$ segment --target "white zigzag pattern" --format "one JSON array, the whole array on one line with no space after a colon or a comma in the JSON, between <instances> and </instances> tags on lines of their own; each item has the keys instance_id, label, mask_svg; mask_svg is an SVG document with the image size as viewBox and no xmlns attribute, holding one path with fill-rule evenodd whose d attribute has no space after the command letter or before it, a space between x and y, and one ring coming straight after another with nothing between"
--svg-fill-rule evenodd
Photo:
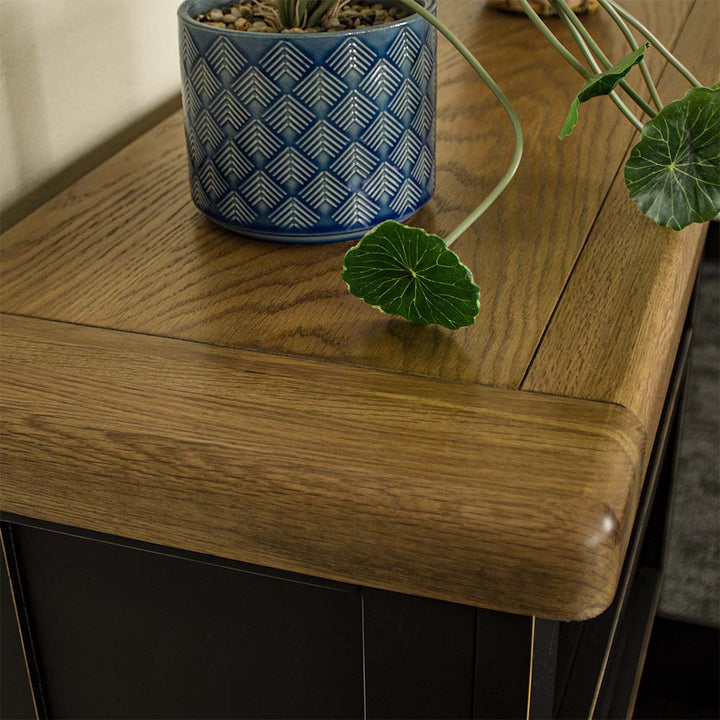
<instances>
[{"instance_id":1,"label":"white zigzag pattern","mask_svg":"<svg viewBox=\"0 0 720 720\"><path fill-rule=\"evenodd\" d=\"M342 44L337 49L326 62L328 66L332 69L339 75L344 78L353 71L358 73L364 75L371 66L377 56L375 52L356 38L352 38Z\"/></svg>"},{"instance_id":2,"label":"white zigzag pattern","mask_svg":"<svg viewBox=\"0 0 720 720\"><path fill-rule=\"evenodd\" d=\"M423 96L411 78L407 78L402 84L389 106L389 110L401 119L407 114L415 114L422 97Z\"/></svg>"},{"instance_id":3,"label":"white zigzag pattern","mask_svg":"<svg viewBox=\"0 0 720 720\"><path fill-rule=\"evenodd\" d=\"M358 225L367 225L376 217L380 210L380 207L364 196L360 194L354 194L332 217L335 221L349 226Z\"/></svg>"},{"instance_id":4,"label":"white zigzag pattern","mask_svg":"<svg viewBox=\"0 0 720 720\"><path fill-rule=\"evenodd\" d=\"M341 178L347 182L356 175L362 177L368 176L378 164L379 160L371 151L361 144L356 142L349 146L347 150L331 165L331 169L337 173Z\"/></svg>"},{"instance_id":5,"label":"white zigzag pattern","mask_svg":"<svg viewBox=\"0 0 720 720\"><path fill-rule=\"evenodd\" d=\"M421 41L413 31L406 26L399 34L388 51L388 56L400 67L406 63L410 65L414 62L421 45Z\"/></svg>"},{"instance_id":6,"label":"white zigzag pattern","mask_svg":"<svg viewBox=\"0 0 720 720\"><path fill-rule=\"evenodd\" d=\"M434 114L431 103L426 95L422 100L419 108L413 120L412 127L422 136L427 136L433 124Z\"/></svg>"},{"instance_id":7,"label":"white zigzag pattern","mask_svg":"<svg viewBox=\"0 0 720 720\"><path fill-rule=\"evenodd\" d=\"M186 83L184 81L182 90L183 94L183 102L187 112L190 117L194 117L202 111L203 107L202 103L191 83L186 80Z\"/></svg>"},{"instance_id":8,"label":"white zigzag pattern","mask_svg":"<svg viewBox=\"0 0 720 720\"><path fill-rule=\"evenodd\" d=\"M210 48L207 53L207 57L211 65L217 73L224 71L230 74L235 74L240 70L247 65L247 61L244 57L230 41L223 37L219 37Z\"/></svg>"},{"instance_id":9,"label":"white zigzag pattern","mask_svg":"<svg viewBox=\"0 0 720 720\"><path fill-rule=\"evenodd\" d=\"M218 94L211 104L209 109L215 119L223 125L228 124L237 130L251 117L238 101L234 94L228 90L224 90Z\"/></svg>"},{"instance_id":10,"label":"white zigzag pattern","mask_svg":"<svg viewBox=\"0 0 720 720\"><path fill-rule=\"evenodd\" d=\"M204 95L209 98L214 97L216 93L220 90L221 86L212 70L207 63L204 58L201 58L194 67L190 75L190 79L198 95Z\"/></svg>"},{"instance_id":11,"label":"white zigzag pattern","mask_svg":"<svg viewBox=\"0 0 720 720\"><path fill-rule=\"evenodd\" d=\"M232 85L232 89L243 103L247 105L254 101L258 102L262 107L267 107L280 92L280 88L255 67L252 67L245 72L239 80Z\"/></svg>"},{"instance_id":12,"label":"white zigzag pattern","mask_svg":"<svg viewBox=\"0 0 720 720\"><path fill-rule=\"evenodd\" d=\"M199 179L196 175L191 184L191 196L195 204L202 209L207 210L211 204L210 200L205 192Z\"/></svg>"},{"instance_id":13,"label":"white zigzag pattern","mask_svg":"<svg viewBox=\"0 0 720 720\"><path fill-rule=\"evenodd\" d=\"M392 147L403 132L403 126L394 116L387 112L383 111L377 117L369 128L365 132L360 139L374 150L379 151L382 146Z\"/></svg>"},{"instance_id":14,"label":"white zigzag pattern","mask_svg":"<svg viewBox=\"0 0 720 720\"><path fill-rule=\"evenodd\" d=\"M427 87L432 77L434 64L431 51L425 46L423 46L417 59L411 70L411 75L420 86Z\"/></svg>"},{"instance_id":15,"label":"white zigzag pattern","mask_svg":"<svg viewBox=\"0 0 720 720\"><path fill-rule=\"evenodd\" d=\"M232 221L237 222L241 222L249 224L258 216L237 192L231 191L218 205L218 209L228 218Z\"/></svg>"},{"instance_id":16,"label":"white zigzag pattern","mask_svg":"<svg viewBox=\"0 0 720 720\"><path fill-rule=\"evenodd\" d=\"M316 166L308 160L300 153L288 146L267 165L267 170L274 178L280 182L285 183L289 181L294 181L298 183L304 183L316 170Z\"/></svg>"},{"instance_id":17,"label":"white zigzag pattern","mask_svg":"<svg viewBox=\"0 0 720 720\"><path fill-rule=\"evenodd\" d=\"M313 210L296 198L290 198L269 216L270 220L279 226L294 229L306 227L310 227L316 224L320 218Z\"/></svg>"},{"instance_id":18,"label":"white zigzag pattern","mask_svg":"<svg viewBox=\"0 0 720 720\"><path fill-rule=\"evenodd\" d=\"M283 41L276 44L273 49L261 58L259 65L264 68L273 79L278 80L284 76L282 75L287 75L294 80L298 80L313 64L311 60L303 53L288 42Z\"/></svg>"},{"instance_id":19,"label":"white zigzag pattern","mask_svg":"<svg viewBox=\"0 0 720 720\"><path fill-rule=\"evenodd\" d=\"M256 119L247 124L243 129L238 138L237 142L241 149L249 156L255 153L259 153L267 158L271 158L282 147L282 143L261 121Z\"/></svg>"},{"instance_id":20,"label":"white zigzag pattern","mask_svg":"<svg viewBox=\"0 0 720 720\"><path fill-rule=\"evenodd\" d=\"M187 135L187 145L191 161L194 167L199 167L205 159L205 155L201 144L194 132L190 130Z\"/></svg>"},{"instance_id":21,"label":"white zigzag pattern","mask_svg":"<svg viewBox=\"0 0 720 720\"><path fill-rule=\"evenodd\" d=\"M345 137L336 127L325 121L321 120L314 125L307 133L301 137L298 143L298 147L306 153L310 158L315 159L323 152L334 158L347 144Z\"/></svg>"},{"instance_id":22,"label":"white zigzag pattern","mask_svg":"<svg viewBox=\"0 0 720 720\"><path fill-rule=\"evenodd\" d=\"M284 95L275 102L275 103L263 116L273 129L280 133L289 129L297 133L301 132L312 122L314 115L306 108L290 95Z\"/></svg>"},{"instance_id":23,"label":"white zigzag pattern","mask_svg":"<svg viewBox=\"0 0 720 720\"><path fill-rule=\"evenodd\" d=\"M412 130L408 129L404 133L397 146L389 157L398 166L403 167L409 162L414 162L420 151L422 146L422 142Z\"/></svg>"},{"instance_id":24,"label":"white zigzag pattern","mask_svg":"<svg viewBox=\"0 0 720 720\"><path fill-rule=\"evenodd\" d=\"M335 103L343 94L347 88L345 84L332 74L322 67L318 67L303 80L295 89L295 94L304 102L312 107L319 102L323 101L331 105Z\"/></svg>"},{"instance_id":25,"label":"white zigzag pattern","mask_svg":"<svg viewBox=\"0 0 720 720\"><path fill-rule=\"evenodd\" d=\"M222 150L217 153L216 160L218 166L226 176L234 175L237 179L241 179L247 176L252 170L253 166L241 151L233 143L228 143Z\"/></svg>"},{"instance_id":26,"label":"white zigzag pattern","mask_svg":"<svg viewBox=\"0 0 720 720\"><path fill-rule=\"evenodd\" d=\"M199 53L195 44L186 27L183 30L180 46L181 59L186 70L188 70L195 62L199 56Z\"/></svg>"},{"instance_id":27,"label":"white zigzag pattern","mask_svg":"<svg viewBox=\"0 0 720 720\"><path fill-rule=\"evenodd\" d=\"M384 194L393 195L401 185L404 177L400 170L390 163L386 161L381 164L363 185L363 189L369 196L375 200L379 200Z\"/></svg>"},{"instance_id":28,"label":"white zigzag pattern","mask_svg":"<svg viewBox=\"0 0 720 720\"><path fill-rule=\"evenodd\" d=\"M204 189L208 195L213 195L217 197L221 196L228 188L221 174L209 159L200 170L198 174Z\"/></svg>"},{"instance_id":29,"label":"white zigzag pattern","mask_svg":"<svg viewBox=\"0 0 720 720\"><path fill-rule=\"evenodd\" d=\"M390 207L400 215L404 214L415 208L418 202L422 198L423 190L410 179L407 179L399 190L397 195L390 204Z\"/></svg>"},{"instance_id":30,"label":"white zigzag pattern","mask_svg":"<svg viewBox=\"0 0 720 720\"><path fill-rule=\"evenodd\" d=\"M239 189L250 203L255 206L263 203L270 208L275 207L287 194L267 175L261 171L253 174Z\"/></svg>"},{"instance_id":31,"label":"white zigzag pattern","mask_svg":"<svg viewBox=\"0 0 720 720\"><path fill-rule=\"evenodd\" d=\"M362 128L366 127L374 116L376 111L376 106L366 97L358 91L351 91L337 107L332 111L328 117L342 129L346 131L350 129L354 124Z\"/></svg>"},{"instance_id":32,"label":"white zigzag pattern","mask_svg":"<svg viewBox=\"0 0 720 720\"><path fill-rule=\"evenodd\" d=\"M428 181L432 174L433 168L433 157L431 152L427 146L423 146L421 153L415 166L412 171L412 175L418 183L424 184Z\"/></svg>"},{"instance_id":33,"label":"white zigzag pattern","mask_svg":"<svg viewBox=\"0 0 720 720\"><path fill-rule=\"evenodd\" d=\"M304 188L300 196L309 203L313 208L317 210L321 207L323 203L328 203L334 206L340 203L350 191L333 175L326 171L318 174L308 186Z\"/></svg>"},{"instance_id":34,"label":"white zigzag pattern","mask_svg":"<svg viewBox=\"0 0 720 720\"><path fill-rule=\"evenodd\" d=\"M359 86L367 95L375 99L384 93L391 95L402 82L402 75L397 68L385 59L381 59L377 63L367 74Z\"/></svg>"},{"instance_id":35,"label":"white zigzag pattern","mask_svg":"<svg viewBox=\"0 0 720 720\"><path fill-rule=\"evenodd\" d=\"M224 135L208 111L204 110L198 117L196 122L197 136L201 143L215 149L224 141Z\"/></svg>"}]
</instances>

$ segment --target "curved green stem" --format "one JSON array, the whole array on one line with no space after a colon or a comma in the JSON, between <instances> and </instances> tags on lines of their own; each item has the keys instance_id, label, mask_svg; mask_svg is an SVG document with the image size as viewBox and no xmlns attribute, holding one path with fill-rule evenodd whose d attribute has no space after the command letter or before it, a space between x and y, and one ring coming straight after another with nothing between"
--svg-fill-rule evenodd
<instances>
[{"instance_id":1,"label":"curved green stem","mask_svg":"<svg viewBox=\"0 0 720 720\"><path fill-rule=\"evenodd\" d=\"M643 24L613 0L609 0L610 4L617 11L621 17L642 34L688 81L691 84L696 87L703 87L701 82L659 41Z\"/></svg>"},{"instance_id":2,"label":"curved green stem","mask_svg":"<svg viewBox=\"0 0 720 720\"><path fill-rule=\"evenodd\" d=\"M524 140L520 120L510 102L488 73L480 63L457 37L440 21L424 7L414 0L399 0L406 6L421 16L443 34L466 60L480 77L500 103L511 121L515 137L515 143L514 152L508 169L495 187L476 209L469 215L453 230L445 238L446 245L450 247L472 224L478 220L508 186L516 173L522 159Z\"/></svg>"},{"instance_id":3,"label":"curved green stem","mask_svg":"<svg viewBox=\"0 0 720 720\"><path fill-rule=\"evenodd\" d=\"M613 64L594 40L583 24L567 4L566 0L550 0L568 26L586 58L596 73L602 73L602 68L595 62L590 50L599 59L606 69L611 68ZM621 80L620 85L642 110L652 118L656 115L655 110L625 80ZM578 36L582 37L585 45L581 44Z\"/></svg>"},{"instance_id":4,"label":"curved green stem","mask_svg":"<svg viewBox=\"0 0 720 720\"><path fill-rule=\"evenodd\" d=\"M612 5L606 0L599 0L600 4L615 22L626 38L630 47L634 52L639 46L634 36L625 22ZM646 61L642 59L639 64L640 69L653 101L658 111L664 107L654 82L650 74Z\"/></svg>"}]
</instances>

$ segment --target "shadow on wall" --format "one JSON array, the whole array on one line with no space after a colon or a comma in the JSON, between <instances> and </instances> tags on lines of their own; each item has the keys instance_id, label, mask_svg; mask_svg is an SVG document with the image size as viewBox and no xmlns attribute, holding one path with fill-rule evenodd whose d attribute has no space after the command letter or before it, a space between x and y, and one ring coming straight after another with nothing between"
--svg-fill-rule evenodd
<instances>
[{"instance_id":1,"label":"shadow on wall","mask_svg":"<svg viewBox=\"0 0 720 720\"><path fill-rule=\"evenodd\" d=\"M0 109L0 214L5 229L180 106L175 11L180 0L118 0L93 4L83 0L1 0L0 5L0 85L3 94Z\"/></svg>"}]
</instances>

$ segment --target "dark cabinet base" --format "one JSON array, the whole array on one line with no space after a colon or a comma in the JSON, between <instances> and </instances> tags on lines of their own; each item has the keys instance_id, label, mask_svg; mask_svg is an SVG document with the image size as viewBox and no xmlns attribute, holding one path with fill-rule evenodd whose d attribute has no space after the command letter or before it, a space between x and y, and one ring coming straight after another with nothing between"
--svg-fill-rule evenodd
<instances>
[{"instance_id":1,"label":"dark cabinet base","mask_svg":"<svg viewBox=\"0 0 720 720\"><path fill-rule=\"evenodd\" d=\"M32 625L45 700L50 717L67 718L360 718L363 712L361 601L358 589L300 583L39 529L14 525L12 533Z\"/></svg>"}]
</instances>

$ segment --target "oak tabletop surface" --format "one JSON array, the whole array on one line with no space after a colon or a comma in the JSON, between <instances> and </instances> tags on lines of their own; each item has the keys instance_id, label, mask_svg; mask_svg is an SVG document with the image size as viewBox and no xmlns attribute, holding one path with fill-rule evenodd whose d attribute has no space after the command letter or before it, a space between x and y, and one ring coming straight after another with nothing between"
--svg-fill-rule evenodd
<instances>
[{"instance_id":1,"label":"oak tabletop surface","mask_svg":"<svg viewBox=\"0 0 720 720\"><path fill-rule=\"evenodd\" d=\"M182 115L176 113L2 235L3 374L2 509L8 512L315 575L514 612L566 619L594 616L612 600L699 263L706 227L696 225L679 233L658 227L638 213L625 192L621 170L636 133L608 100L583 105L578 130L561 144L556 138L579 80L526 19L489 10L479 0L440 0L439 15L480 58L518 110L526 136L525 161L508 191L454 247L483 289L478 324L460 331L418 327L378 313L349 295L339 274L347 243L300 247L247 240L218 227L194 210L188 189ZM493 187L509 162L513 136L504 113L462 59L441 38L438 59L437 188L433 200L410 222L444 235ZM719 79L716 0L629 0L625 3L708 85ZM648 65L664 98L681 97L687 86L658 53L648 53ZM600 12L584 20L612 58L624 55L623 39ZM549 24L571 45L557 20Z\"/></svg>"}]
</instances>

